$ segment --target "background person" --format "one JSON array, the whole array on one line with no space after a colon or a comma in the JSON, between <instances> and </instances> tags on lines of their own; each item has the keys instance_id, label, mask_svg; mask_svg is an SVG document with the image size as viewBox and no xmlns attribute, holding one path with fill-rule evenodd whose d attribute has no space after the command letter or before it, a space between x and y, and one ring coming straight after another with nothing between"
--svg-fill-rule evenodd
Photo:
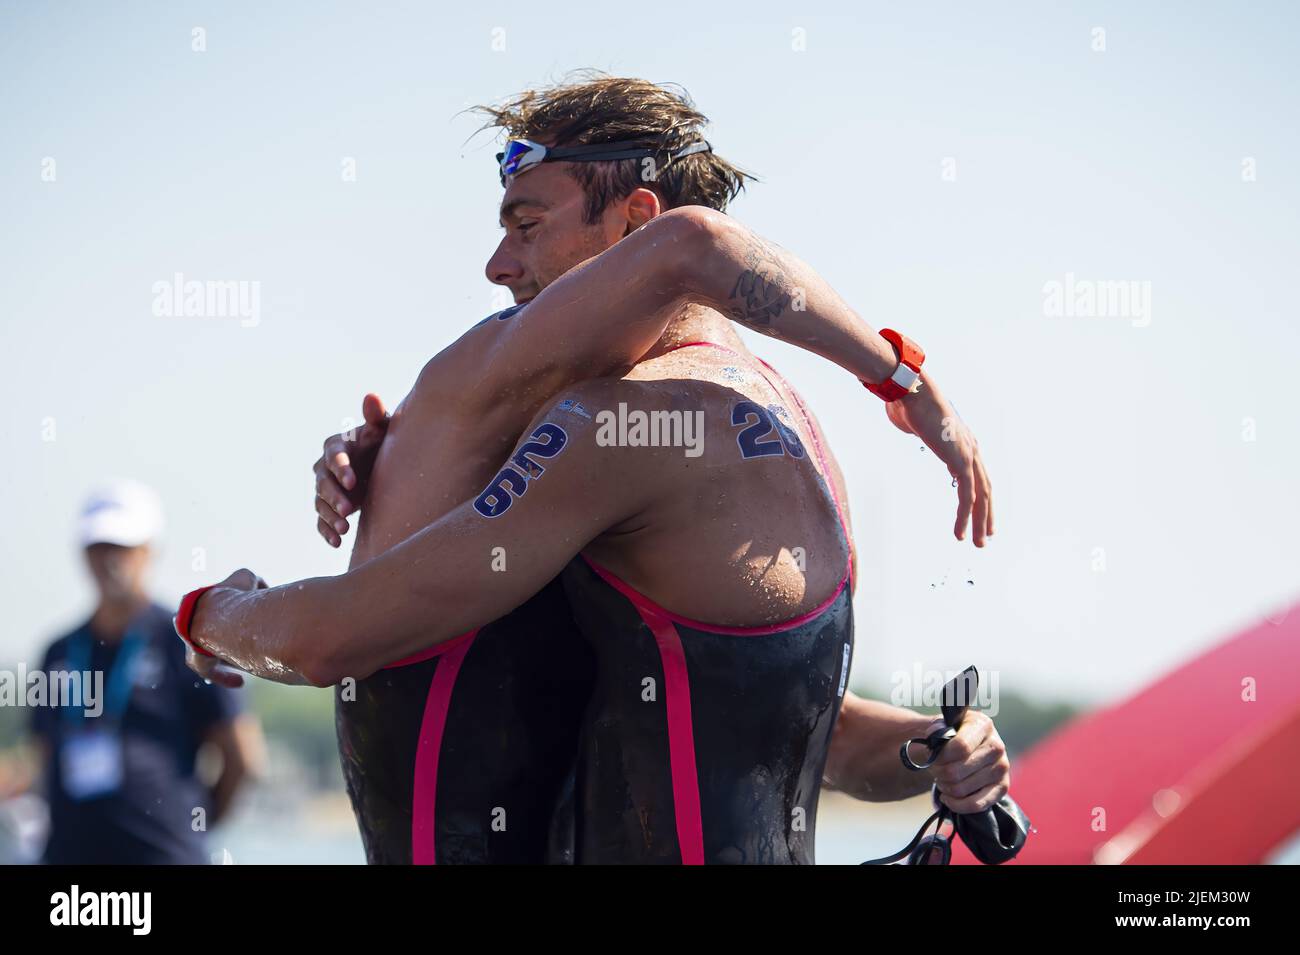
<instances>
[{"instance_id":1,"label":"background person","mask_svg":"<svg viewBox=\"0 0 1300 955\"><path fill-rule=\"evenodd\" d=\"M34 710L32 730L37 738L50 814L50 830L43 861L53 864L200 864L209 862L203 834L225 815L235 795L261 756L261 733L256 720L242 713L241 693L200 681L186 666L184 646L174 633L170 612L147 596L147 575L164 519L156 492L137 482L115 481L90 494L80 517L79 538L98 598L91 619L48 646L42 665L44 671L88 671L101 676L98 702L87 694L85 708L54 698ZM222 771L210 790L196 777L196 756L207 742L220 750Z\"/></svg>"}]
</instances>

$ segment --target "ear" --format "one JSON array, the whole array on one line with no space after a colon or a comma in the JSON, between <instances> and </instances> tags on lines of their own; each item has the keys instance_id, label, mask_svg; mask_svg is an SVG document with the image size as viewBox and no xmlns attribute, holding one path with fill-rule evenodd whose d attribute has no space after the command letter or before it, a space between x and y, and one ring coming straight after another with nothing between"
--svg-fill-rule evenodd
<instances>
[{"instance_id":1,"label":"ear","mask_svg":"<svg viewBox=\"0 0 1300 955\"><path fill-rule=\"evenodd\" d=\"M665 211L659 197L653 190L646 188L638 188L632 192L625 201L626 230L625 235L630 233Z\"/></svg>"}]
</instances>

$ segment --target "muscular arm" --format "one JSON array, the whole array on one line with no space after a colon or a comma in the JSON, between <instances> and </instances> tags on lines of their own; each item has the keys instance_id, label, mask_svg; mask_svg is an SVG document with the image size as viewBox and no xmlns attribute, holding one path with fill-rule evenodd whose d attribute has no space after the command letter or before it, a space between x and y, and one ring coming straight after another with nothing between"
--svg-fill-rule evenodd
<instances>
[{"instance_id":1,"label":"muscular arm","mask_svg":"<svg viewBox=\"0 0 1300 955\"><path fill-rule=\"evenodd\" d=\"M898 364L893 348L864 321L804 262L760 238L730 217L701 207L686 207L661 214L608 249L553 282L494 335L477 366L475 386L457 396L466 419L478 422L487 446L509 443L551 396L579 381L622 374L654 346L684 304L701 304L717 309L737 322L830 359L868 383L884 381ZM918 436L947 468L957 487L958 509L954 535L962 540L973 512L973 543L981 548L993 529L991 486L976 443L927 373L921 390L885 406L889 417L901 430ZM318 481L321 517L337 523L356 507L343 491ZM322 528L325 538L336 545L346 522ZM318 461L318 477L330 464Z\"/></svg>"},{"instance_id":2,"label":"muscular arm","mask_svg":"<svg viewBox=\"0 0 1300 955\"><path fill-rule=\"evenodd\" d=\"M684 303L713 307L739 323L830 359L865 382L878 383L890 377L899 362L894 350L803 261L759 237L730 217L701 206L667 211L546 287L493 343L481 387L474 390L480 416L511 437L551 395L577 381L623 373L653 346ZM975 441L927 372L921 390L885 405L890 420L903 431L917 435L944 464L958 489L958 510L953 532L960 541L970 523L977 548L993 533L991 486Z\"/></svg>"},{"instance_id":3,"label":"muscular arm","mask_svg":"<svg viewBox=\"0 0 1300 955\"><path fill-rule=\"evenodd\" d=\"M626 373L661 337L671 321L686 303L712 307L747 327L810 350L838 364L865 381L878 382L889 378L898 363L892 348L804 262L760 238L733 218L701 206L667 211L549 285L496 338L475 397L487 415L513 407L520 427L550 396L580 380Z\"/></svg>"},{"instance_id":4,"label":"muscular arm","mask_svg":"<svg viewBox=\"0 0 1300 955\"><path fill-rule=\"evenodd\" d=\"M405 541L341 576L309 579L263 590L213 589L201 598L190 630L193 641L244 671L278 682L332 685L347 677L363 678L386 664L452 638L507 614L537 591L594 538L641 508L659 483L646 476L647 458L641 455L636 476L627 470L621 449L596 446L592 419L552 408L534 420L509 462L522 480L498 482L473 501L467 501ZM600 389L616 383L593 382L563 394L598 407Z\"/></svg>"}]
</instances>

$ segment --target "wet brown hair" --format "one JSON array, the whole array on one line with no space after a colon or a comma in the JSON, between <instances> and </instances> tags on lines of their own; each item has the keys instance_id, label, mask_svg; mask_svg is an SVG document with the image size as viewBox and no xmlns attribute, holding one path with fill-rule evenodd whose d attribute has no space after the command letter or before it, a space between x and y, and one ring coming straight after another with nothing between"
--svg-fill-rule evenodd
<instances>
[{"instance_id":1,"label":"wet brown hair","mask_svg":"<svg viewBox=\"0 0 1300 955\"><path fill-rule=\"evenodd\" d=\"M646 142L662 149L651 168L642 159L572 162L566 168L586 193L585 220L593 224L610 204L643 187L653 189L667 208L699 204L722 212L754 177L709 150L670 161L669 154L702 140L707 118L696 109L685 89L674 84L655 84L645 80L612 76L596 71L579 71L555 86L524 91L500 105L473 108L489 118L484 129L499 128L511 139L528 139L556 147L586 145L620 141ZM642 174L648 167L655 171L649 181Z\"/></svg>"}]
</instances>

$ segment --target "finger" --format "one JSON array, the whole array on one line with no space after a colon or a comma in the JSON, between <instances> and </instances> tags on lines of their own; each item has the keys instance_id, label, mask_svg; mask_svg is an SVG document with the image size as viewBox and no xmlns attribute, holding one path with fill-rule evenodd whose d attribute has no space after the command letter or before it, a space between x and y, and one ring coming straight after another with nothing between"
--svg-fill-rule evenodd
<instances>
[{"instance_id":1,"label":"finger","mask_svg":"<svg viewBox=\"0 0 1300 955\"><path fill-rule=\"evenodd\" d=\"M350 455L345 451L336 451L334 454L327 456L327 468L329 472L345 490L350 490L356 486L356 475L351 465Z\"/></svg>"},{"instance_id":2,"label":"finger","mask_svg":"<svg viewBox=\"0 0 1300 955\"><path fill-rule=\"evenodd\" d=\"M989 502L985 477L977 459L973 470L974 478L974 507L972 529L973 542L976 547L984 547L988 524Z\"/></svg>"},{"instance_id":3,"label":"finger","mask_svg":"<svg viewBox=\"0 0 1300 955\"><path fill-rule=\"evenodd\" d=\"M905 434L914 434L915 432L908 423L903 409L900 402L890 402L885 404L885 408L887 417L893 425Z\"/></svg>"},{"instance_id":4,"label":"finger","mask_svg":"<svg viewBox=\"0 0 1300 955\"><path fill-rule=\"evenodd\" d=\"M363 399L363 418L366 424L382 428L386 426L389 417L382 401L376 394L368 393Z\"/></svg>"},{"instance_id":5,"label":"finger","mask_svg":"<svg viewBox=\"0 0 1300 955\"><path fill-rule=\"evenodd\" d=\"M315 501L315 508L319 518L331 527L339 537L347 533L349 523L341 516L321 497L317 497Z\"/></svg>"},{"instance_id":6,"label":"finger","mask_svg":"<svg viewBox=\"0 0 1300 955\"><path fill-rule=\"evenodd\" d=\"M985 713L977 709L969 709L966 713L958 730L957 738L969 752L973 752L987 743L995 735L995 728L992 719Z\"/></svg>"},{"instance_id":7,"label":"finger","mask_svg":"<svg viewBox=\"0 0 1300 955\"><path fill-rule=\"evenodd\" d=\"M330 546L336 548L341 545L341 538L325 520L318 518L317 530L320 535Z\"/></svg>"},{"instance_id":8,"label":"finger","mask_svg":"<svg viewBox=\"0 0 1300 955\"><path fill-rule=\"evenodd\" d=\"M217 586L225 586L241 590L248 590L253 588L256 580L256 575L246 568L240 568L233 572L223 581Z\"/></svg>"},{"instance_id":9,"label":"finger","mask_svg":"<svg viewBox=\"0 0 1300 955\"><path fill-rule=\"evenodd\" d=\"M967 778L977 771L1005 757L1005 748L993 730L990 722L987 735L959 735L948 744L931 770L937 781L951 786Z\"/></svg>"},{"instance_id":10,"label":"finger","mask_svg":"<svg viewBox=\"0 0 1300 955\"><path fill-rule=\"evenodd\" d=\"M201 659L187 643L186 648L186 663L187 667L200 676L206 679L206 674L201 663Z\"/></svg>"},{"instance_id":11,"label":"finger","mask_svg":"<svg viewBox=\"0 0 1300 955\"><path fill-rule=\"evenodd\" d=\"M957 813L969 813L980 812L990 807L1009 791L1009 773L1006 766L999 763L986 767L955 786L947 787L938 783L939 797L941 802Z\"/></svg>"},{"instance_id":12,"label":"finger","mask_svg":"<svg viewBox=\"0 0 1300 955\"><path fill-rule=\"evenodd\" d=\"M974 479L970 466L966 465L963 469L953 474L958 483L958 508L956 521L954 525L954 534L959 541L964 540L966 528L970 519L972 508Z\"/></svg>"},{"instance_id":13,"label":"finger","mask_svg":"<svg viewBox=\"0 0 1300 955\"><path fill-rule=\"evenodd\" d=\"M351 445L343 435L334 435L327 439L324 445L324 453L323 457L327 471L332 474L342 487L349 489L355 486L356 476L352 469L348 450Z\"/></svg>"},{"instance_id":14,"label":"finger","mask_svg":"<svg viewBox=\"0 0 1300 955\"><path fill-rule=\"evenodd\" d=\"M347 490L343 487L335 476L328 469L324 469L318 476L316 484L317 499L322 501L339 517L343 517L355 510Z\"/></svg>"},{"instance_id":15,"label":"finger","mask_svg":"<svg viewBox=\"0 0 1300 955\"><path fill-rule=\"evenodd\" d=\"M369 452L379 447L385 439L390 417L383 409L382 405L374 395L366 397L375 399L375 404L367 403L362 410L366 420L357 434L356 440L353 444L353 453Z\"/></svg>"},{"instance_id":16,"label":"finger","mask_svg":"<svg viewBox=\"0 0 1300 955\"><path fill-rule=\"evenodd\" d=\"M215 667L215 659L209 655L200 654L191 647L187 646L186 657L187 666L205 681L210 680L212 672Z\"/></svg>"},{"instance_id":17,"label":"finger","mask_svg":"<svg viewBox=\"0 0 1300 955\"><path fill-rule=\"evenodd\" d=\"M383 443L387 433L387 424L384 422L379 424L366 423L358 430L356 438L351 447L353 454L358 457L373 451Z\"/></svg>"},{"instance_id":18,"label":"finger","mask_svg":"<svg viewBox=\"0 0 1300 955\"><path fill-rule=\"evenodd\" d=\"M238 688L244 684L244 678L240 673L223 667L215 667L211 672L209 678L210 682L220 686L232 689Z\"/></svg>"},{"instance_id":19,"label":"finger","mask_svg":"<svg viewBox=\"0 0 1300 955\"><path fill-rule=\"evenodd\" d=\"M934 780L945 791L950 791L965 784L969 779L1005 758L1005 749L990 742L968 751L958 760L937 761L931 768L931 773ZM964 795L971 790L965 789L957 794Z\"/></svg>"},{"instance_id":20,"label":"finger","mask_svg":"<svg viewBox=\"0 0 1300 955\"><path fill-rule=\"evenodd\" d=\"M963 763L984 744L986 734L975 717L979 716L978 712L970 712L958 729L956 735L945 744L934 764L935 771Z\"/></svg>"},{"instance_id":21,"label":"finger","mask_svg":"<svg viewBox=\"0 0 1300 955\"><path fill-rule=\"evenodd\" d=\"M992 720L985 714L977 710L968 710L955 735L945 746L935 764L935 770L952 769L971 760L973 756L982 750L993 746L998 756L1005 750L997 734ZM949 782L961 778L961 773L948 775Z\"/></svg>"},{"instance_id":22,"label":"finger","mask_svg":"<svg viewBox=\"0 0 1300 955\"><path fill-rule=\"evenodd\" d=\"M981 459L979 462L979 470L983 480L984 486L984 494L986 501L986 536L993 536L995 532L993 504L991 486L991 482Z\"/></svg>"}]
</instances>

